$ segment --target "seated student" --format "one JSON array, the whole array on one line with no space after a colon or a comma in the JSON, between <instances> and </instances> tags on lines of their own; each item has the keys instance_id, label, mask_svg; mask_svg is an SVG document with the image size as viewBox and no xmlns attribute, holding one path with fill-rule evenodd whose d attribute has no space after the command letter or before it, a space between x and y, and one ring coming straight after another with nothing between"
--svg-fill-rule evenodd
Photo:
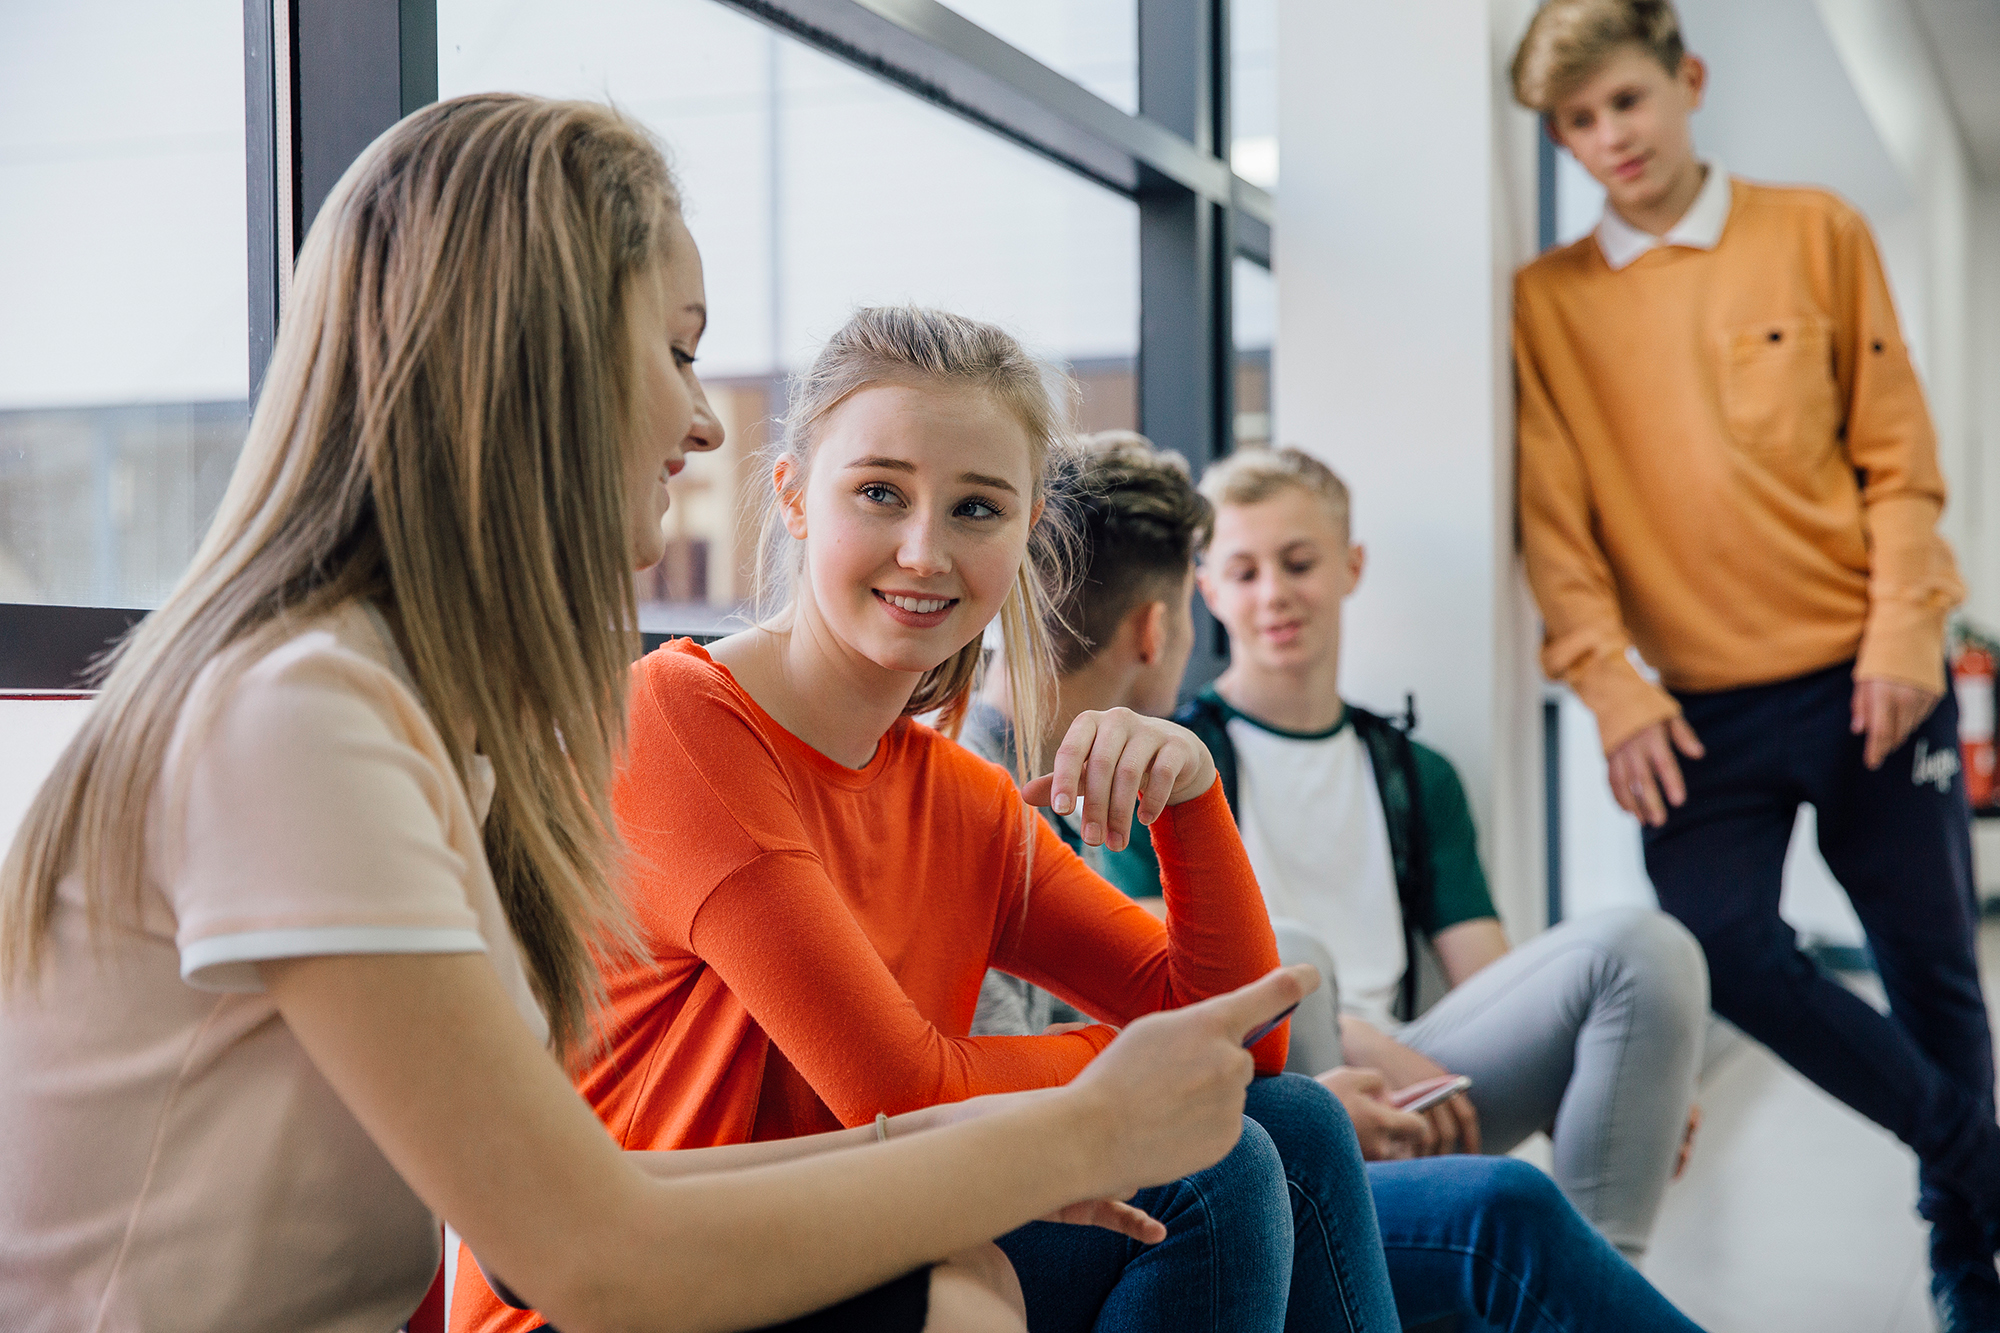
<instances>
[{"instance_id":1,"label":"seated student","mask_svg":"<svg viewBox=\"0 0 2000 1333\"><path fill-rule=\"evenodd\" d=\"M1078 712L1123 707L1155 712L1171 708L1191 649L1194 551L1207 540L1215 517L1208 500L1196 490L1183 460L1128 432L1110 432L1087 441L1079 476L1080 576L1055 611L1059 700L1046 736L1060 736ZM1593 1282L1619 1281L1643 1288L1641 1280L1552 1188L1540 1210L1499 1209L1483 1186L1454 1180L1450 1168L1467 1158L1435 1158L1420 1163L1378 1160L1436 1151L1438 1138L1426 1118L1394 1108L1380 1071L1334 1066L1338 1054L1317 1067L1320 1081L1339 1098L1353 1119L1365 1155L1400 1315L1407 1326L1449 1314L1478 1314L1473 1302L1455 1297L1489 1282L1493 1271L1540 1273L1547 1254L1571 1248L1598 1256ZM1051 1000L1039 988L1002 972L989 972L982 989L982 1020L993 1033L1033 1031ZM968 718L963 738L970 746L1011 763L1015 758L1010 702L998 682L989 682ZM1084 855L1139 892L1158 891L1142 827L1118 850L1084 844ZM1338 1052L1337 1020L1329 1005L1321 1021L1325 1045ZM1295 926L1303 950L1326 951L1314 937ZM1292 1016L1296 1043L1300 1017L1309 1014L1317 992ZM1536 1317L1520 1306L1509 1317L1537 1328ZM1062 821L1052 819L1067 841L1077 837ZM1438 1244L1439 1227L1450 1229L1452 1243ZM1534 1176L1535 1168L1507 1163ZM1278 927L1281 950L1288 931Z\"/></svg>"},{"instance_id":2,"label":"seated student","mask_svg":"<svg viewBox=\"0 0 2000 1333\"><path fill-rule=\"evenodd\" d=\"M1038 1036L969 1037L982 975L996 963L1109 1024L1185 1003L1269 967L1277 955L1266 914L1206 751L1182 727L1121 709L1078 715L1051 772L1024 786L914 719L928 712L954 724L973 693L988 625L1005 627L1002 661L1024 734L1042 734L1052 675L1044 603L1062 527L1047 485L1065 435L1046 372L1001 330L936 311L861 310L795 385L787 434L773 457L772 561L785 601L757 627L703 650L681 643L647 657L634 688L631 762L615 793L621 826L645 868L630 887L652 953L610 976L616 1035L581 1085L627 1146L773 1139L975 1094L1061 1084L1089 1065L1111 1032L1103 1025ZM1125 1242L1028 1227L1001 1240L1021 1278L1032 1328L1395 1329L1398 1319L1353 1130L1334 1099L1310 1079L1283 1075L1285 1032L1262 1041L1246 1112L1276 1153L1276 1233L1212 1229L1220 1259L1189 1247L1138 1255ZM1551 1310L1557 1328L1681 1329L1690 1327L1577 1218L1565 1245L1538 1252L1512 1246L1467 1300L1490 1319ZM1103 881L1022 800L1082 812L1085 842L1122 841L1134 813L1152 826L1168 907L1162 923ZM1434 1192L1477 1191L1496 1201L1488 1220L1567 1208L1547 1179L1519 1162L1432 1162ZM1461 1234L1430 1218L1432 1286L1470 1285Z\"/></svg>"},{"instance_id":3,"label":"seated student","mask_svg":"<svg viewBox=\"0 0 2000 1333\"><path fill-rule=\"evenodd\" d=\"M1012 780L914 718L963 711L986 626L999 616L1012 630L1008 668L1032 695L1046 656L1041 587L1059 528L1045 486L1066 445L1059 404L1041 366L1000 330L937 311L868 308L857 313L795 385L789 432L775 460L767 540L789 601L779 614L706 650L681 641L649 656L634 670L630 758L614 800L636 867L628 892L648 953L610 966L608 1044L580 1082L616 1138L629 1149L772 1142L985 1094L1065 1085L1097 1061L1115 1029L1100 1025L1048 1039L966 1037L982 971L996 954L1122 1022L1228 990L1277 966L1276 950L1206 755L1173 723L1130 716L1100 719L1095 752L1120 758L1145 779L1144 813L1159 818L1177 920L1171 931L1090 874L1025 806ZM1002 1241L1023 1286L1031 1328L1279 1329L1289 1305L1320 1312L1297 1328L1393 1331L1396 1320L1359 1162L1343 1120L1311 1127L1331 1142L1297 1205L1270 1136L1255 1123L1214 1173L1142 1197L1169 1229L1154 1249L1027 1227ZM460 1280L460 1329L529 1327ZM1104 811L1110 774L1071 766L1059 795ZM1253 1048L1261 1070L1283 1067L1282 1026ZM1303 1224L1316 1241L1295 1272L1294 1233ZM1182 867L1213 866L1197 894Z\"/></svg>"},{"instance_id":4,"label":"seated student","mask_svg":"<svg viewBox=\"0 0 2000 1333\"><path fill-rule=\"evenodd\" d=\"M1449 1071L1471 1076L1474 1090L1436 1118L1444 1149L1506 1151L1539 1128L1552 1132L1556 1178L1575 1205L1629 1258L1641 1257L1692 1123L1690 1110L1708 1004L1706 969L1692 937L1666 914L1635 908L1564 921L1511 952L1487 892L1469 809L1451 763L1385 720L1345 703L1338 689L1342 607L1363 574L1364 548L1350 541L1348 489L1324 463L1296 449L1253 449L1217 462L1201 481L1217 515L1197 578L1206 603L1231 636L1232 663L1215 684L1177 714L1214 751L1260 885L1273 913L1304 923L1331 950L1341 981L1347 1059L1380 1071L1395 1088ZM1425 944L1435 948L1451 990L1422 1017L1415 1016L1415 960Z\"/></svg>"},{"instance_id":5,"label":"seated student","mask_svg":"<svg viewBox=\"0 0 2000 1333\"><path fill-rule=\"evenodd\" d=\"M1279 972L1246 992L1131 1029L1067 1090L891 1120L886 1147L871 1130L699 1154L620 1155L558 1064L586 1050L597 947L625 938L607 798L634 633L631 570L660 558L668 476L722 436L690 368L705 319L701 265L657 146L603 106L488 95L430 106L390 129L343 175L306 238L262 398L228 494L188 575L119 649L94 710L41 789L0 871L0 1304L12 1330L390 1330L411 1316L440 1264L440 1214L567 1330L786 1328L988 1330L1021 1326L1009 1272L985 1239L1052 1209L1150 1240L1160 1227L1108 1199L1203 1166L1235 1140L1250 1069L1243 1033L1300 995L1302 976Z\"/></svg>"}]
</instances>

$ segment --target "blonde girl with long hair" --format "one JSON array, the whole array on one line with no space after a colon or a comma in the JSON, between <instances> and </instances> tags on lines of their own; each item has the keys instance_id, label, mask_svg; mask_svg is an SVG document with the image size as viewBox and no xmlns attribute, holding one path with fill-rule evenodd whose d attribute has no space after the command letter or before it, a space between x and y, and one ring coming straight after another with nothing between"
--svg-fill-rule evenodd
<instances>
[{"instance_id":1,"label":"blonde girl with long hair","mask_svg":"<svg viewBox=\"0 0 2000 1333\"><path fill-rule=\"evenodd\" d=\"M517 1289L570 1331L761 1327L856 1297L846 1316L881 1327L1018 1328L1018 1298L987 1239L1044 1212L1151 1238L1159 1224L1105 1200L1214 1161L1235 1139L1251 1063L1240 1038L1310 980L1292 972L1126 1040L1068 1090L887 1122L886 1147L872 1130L721 1153L621 1155L563 1075L591 1044L598 958L631 947L607 798L635 638L631 570L659 559L670 475L722 437L691 368L706 317L700 262L659 149L631 123L602 106L485 95L428 107L386 132L341 179L306 238L262 401L221 511L185 578L112 658L96 708L41 790L0 871L0 1301L14 1330L387 1330L410 1316L437 1270L441 1216Z\"/></svg>"},{"instance_id":2,"label":"blonde girl with long hair","mask_svg":"<svg viewBox=\"0 0 2000 1333\"><path fill-rule=\"evenodd\" d=\"M653 1149L778 1142L971 1097L1059 1086L1094 1069L1119 1026L1229 990L1277 965L1272 931L1206 750L1182 727L1121 709L1078 716L1047 774L1017 783L949 738L976 685L989 626L1004 630L997 660L1026 725L1040 727L1051 700L1048 595L1062 584L1061 479L1069 454L1064 383L998 327L931 309L861 309L794 384L785 437L773 453L765 612L759 624L704 649L682 640L651 654L634 669L628 759L613 800L635 863L627 889L646 949L606 969L613 1021L580 1085L624 1147ZM1311 1199L1295 1199L1271 1138L1252 1124L1235 1154L1199 1178L1151 1190L1136 1201L1168 1227L1168 1241L1148 1251L1115 1234L1027 1228L1003 1238L1035 1330L1395 1329L1394 1313L1358 1150L1337 1103L1302 1079L1321 1111L1329 1148ZM1080 811L1086 840L1122 844L1135 816L1151 825L1169 887L1164 924L1094 875L1022 797ZM1040 1036L969 1037L981 979L990 964L1049 988L1104 1022ZM535 1321L503 1310L462 1264L453 1323L459 1333L530 1329ZM1276 1029L1253 1046L1261 1070L1283 1070L1286 1033Z\"/></svg>"}]
</instances>

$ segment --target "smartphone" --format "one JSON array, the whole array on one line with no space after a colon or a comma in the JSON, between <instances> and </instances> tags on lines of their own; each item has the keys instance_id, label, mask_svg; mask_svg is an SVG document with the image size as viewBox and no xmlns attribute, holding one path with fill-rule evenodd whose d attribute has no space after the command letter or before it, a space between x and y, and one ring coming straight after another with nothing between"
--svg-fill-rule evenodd
<instances>
[{"instance_id":1,"label":"smartphone","mask_svg":"<svg viewBox=\"0 0 2000 1333\"><path fill-rule=\"evenodd\" d=\"M1265 1038L1290 1016L1298 1006L1294 1003L1279 1014L1251 1031L1244 1039L1242 1045L1247 1049L1252 1047Z\"/></svg>"},{"instance_id":2,"label":"smartphone","mask_svg":"<svg viewBox=\"0 0 2000 1333\"><path fill-rule=\"evenodd\" d=\"M1469 1090L1474 1084L1469 1077L1461 1075L1442 1075L1398 1090L1390 1095L1390 1102L1399 1109L1413 1113L1421 1113Z\"/></svg>"}]
</instances>

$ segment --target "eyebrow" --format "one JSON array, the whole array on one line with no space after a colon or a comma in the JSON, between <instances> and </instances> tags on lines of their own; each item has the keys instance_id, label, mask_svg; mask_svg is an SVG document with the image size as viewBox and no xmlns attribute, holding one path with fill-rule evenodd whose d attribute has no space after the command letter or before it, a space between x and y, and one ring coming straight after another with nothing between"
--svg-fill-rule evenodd
<instances>
[{"instance_id":1,"label":"eyebrow","mask_svg":"<svg viewBox=\"0 0 2000 1333\"><path fill-rule=\"evenodd\" d=\"M906 460L885 456L867 456L848 464L847 469L881 469L913 474L918 470L916 465ZM1003 478L968 471L960 474L959 480L965 483L986 486L1018 495L1018 488L1011 482Z\"/></svg>"}]
</instances>

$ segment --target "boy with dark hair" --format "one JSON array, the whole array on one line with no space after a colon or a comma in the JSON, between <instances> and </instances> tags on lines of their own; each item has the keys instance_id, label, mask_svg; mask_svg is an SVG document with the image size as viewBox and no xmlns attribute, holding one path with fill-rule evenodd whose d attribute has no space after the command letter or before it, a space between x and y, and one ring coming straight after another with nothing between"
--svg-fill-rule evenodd
<instances>
[{"instance_id":1,"label":"boy with dark hair","mask_svg":"<svg viewBox=\"0 0 2000 1333\"><path fill-rule=\"evenodd\" d=\"M1361 1142L1400 1318L1406 1328L1474 1315L1485 1328L1552 1333L1632 1333L1691 1329L1538 1170L1507 1158L1433 1157L1420 1161L1380 1160L1433 1153L1440 1145L1427 1120L1393 1106L1381 1072L1319 1065L1318 1081L1342 1102ZM1122 432L1087 439L1079 472L1080 579L1059 611L1060 707L1050 734L1059 738L1076 712L1127 707L1156 713L1171 709L1192 641L1191 605L1194 552L1209 530L1212 512L1179 457L1153 449L1143 438ZM975 1032L1031 1035L1050 1019L1047 997L1010 975L989 973ZM1131 844L1114 850L1085 844L1072 826L1064 836L1131 891L1160 892L1143 826L1134 824ZM960 739L1010 769L1014 755L1005 692L995 691L974 708ZM1319 959L1331 984L1333 960L1304 931L1274 922L1282 953ZM1318 1149L1300 1138L1298 1126L1264 1120L1286 1161ZM1316 1020L1337 1050L1336 1019L1330 1004L1316 1019L1304 1004L1293 1016L1293 1049ZM1301 1235L1301 1244L1324 1244L1331 1238ZM1046 753L1038 753L1030 769L1046 768Z\"/></svg>"},{"instance_id":2,"label":"boy with dark hair","mask_svg":"<svg viewBox=\"0 0 2000 1333\"><path fill-rule=\"evenodd\" d=\"M1963 592L1951 553L1935 530L1945 497L1931 424L1866 222L1826 191L1753 185L1695 157L1688 123L1707 81L1666 0L1552 0L1533 20L1513 65L1516 95L1608 193L1597 233L1524 267L1515 286L1521 528L1528 572L1545 620L1544 669L1572 686L1597 716L1616 800L1643 822L1647 867L1663 906L1692 929L1708 957L1715 1008L1826 1090L1914 1147L1921 1162L1921 1212L1932 1221L1933 1298L1945 1329L2000 1329L2000 1282L1993 1263L2000 1213L2000 1129L1994 1122L1992 1045L1977 969L1967 801L1956 767L1956 708L1943 687L1943 620ZM1892 1012L1886 1017L1813 967L1778 914L1783 863L1800 803L1817 807L1820 848L1865 926ZM1660 674L1657 684L1633 663L1634 648Z\"/></svg>"}]
</instances>

